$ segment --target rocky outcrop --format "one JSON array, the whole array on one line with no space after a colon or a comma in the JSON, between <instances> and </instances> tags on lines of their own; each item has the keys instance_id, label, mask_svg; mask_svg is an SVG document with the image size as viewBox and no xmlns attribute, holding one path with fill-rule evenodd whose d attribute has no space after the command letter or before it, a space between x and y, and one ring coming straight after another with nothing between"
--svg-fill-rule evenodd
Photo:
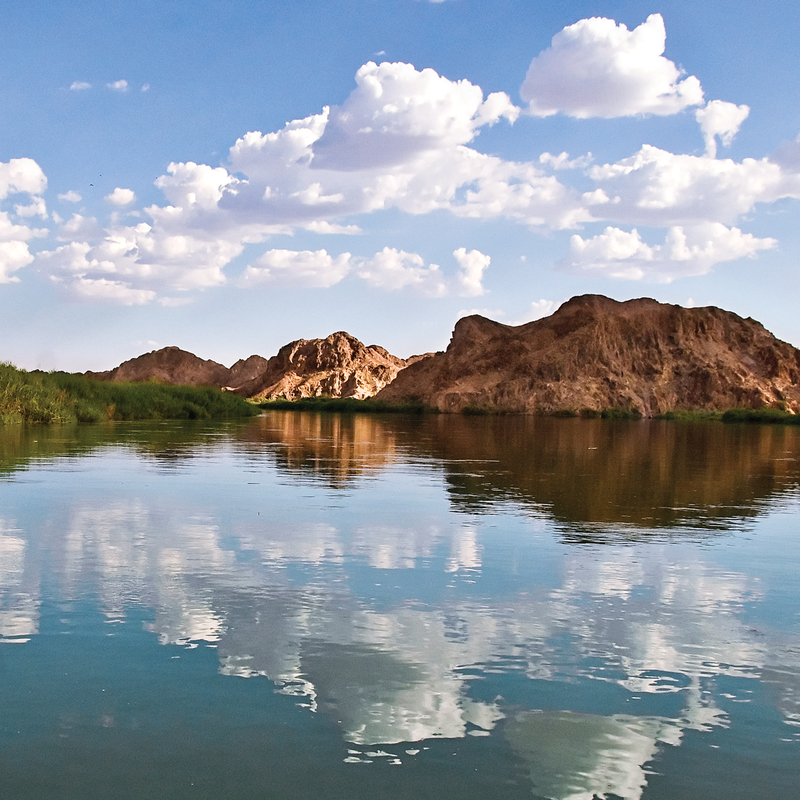
<instances>
[{"instance_id":1,"label":"rocky outcrop","mask_svg":"<svg viewBox=\"0 0 800 800\"><path fill-rule=\"evenodd\" d=\"M242 385L255 379L266 371L269 361L265 358L258 355L251 355L249 358L237 361L230 369L226 382L226 387L237 387Z\"/></svg>"},{"instance_id":2,"label":"rocky outcrop","mask_svg":"<svg viewBox=\"0 0 800 800\"><path fill-rule=\"evenodd\" d=\"M124 362L114 369L103 372L86 372L87 376L102 380L133 382L153 380L171 384L205 385L218 386L226 385L229 378L230 370L221 364L210 360L204 360L191 353L177 347L171 346L147 353Z\"/></svg>"},{"instance_id":3,"label":"rocky outcrop","mask_svg":"<svg viewBox=\"0 0 800 800\"><path fill-rule=\"evenodd\" d=\"M376 345L366 346L357 339L344 332L337 332L324 339L298 340L287 344L267 362L266 369L257 377L234 388L237 394L258 400L283 398L294 399L319 396L344 397L363 399L372 396L390 382L406 364L405 360L392 355L383 348Z\"/></svg>"},{"instance_id":4,"label":"rocky outcrop","mask_svg":"<svg viewBox=\"0 0 800 800\"><path fill-rule=\"evenodd\" d=\"M676 410L721 410L737 407L778 407L800 412L800 351L770 334L760 323L714 307L688 309L644 298L621 303L602 296L586 295L571 299L549 317L519 326L507 326L476 315L459 320L447 350L401 371L396 380L380 392L377 398L394 404L414 399L444 411L460 411L467 407L544 414L618 409L649 416Z\"/></svg>"}]
</instances>

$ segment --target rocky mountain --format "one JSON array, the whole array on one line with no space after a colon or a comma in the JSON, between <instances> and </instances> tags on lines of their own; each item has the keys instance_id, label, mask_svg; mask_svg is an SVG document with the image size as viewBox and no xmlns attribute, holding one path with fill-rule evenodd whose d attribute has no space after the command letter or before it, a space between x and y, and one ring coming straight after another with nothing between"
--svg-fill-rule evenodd
<instances>
[{"instance_id":1,"label":"rocky mountain","mask_svg":"<svg viewBox=\"0 0 800 800\"><path fill-rule=\"evenodd\" d=\"M507 326L476 315L458 320L446 351L407 367L376 398L395 404L413 398L444 411L459 411L466 407L534 413L597 411L614 408L651 416L674 410L717 410L738 407L781 407L800 413L800 351L776 338L759 323L713 307L687 309L644 298L621 303L599 295L585 295L568 300L552 316L519 326Z\"/></svg>"},{"instance_id":2,"label":"rocky mountain","mask_svg":"<svg viewBox=\"0 0 800 800\"><path fill-rule=\"evenodd\" d=\"M392 381L407 362L376 345L366 346L354 337L344 332L337 332L324 339L298 340L285 345L267 363L266 369L257 377L236 387L234 391L243 396L260 400L281 398L292 399L325 395L333 397L348 397L360 399L370 397Z\"/></svg>"},{"instance_id":3,"label":"rocky mountain","mask_svg":"<svg viewBox=\"0 0 800 800\"><path fill-rule=\"evenodd\" d=\"M231 370L214 361L202 359L191 353L177 347L171 346L147 353L124 362L114 369L103 372L87 372L86 375L97 379L121 382L129 382L155 380L171 384L206 385L223 386L228 382ZM248 362L236 362L240 364Z\"/></svg>"},{"instance_id":4,"label":"rocky mountain","mask_svg":"<svg viewBox=\"0 0 800 800\"><path fill-rule=\"evenodd\" d=\"M324 339L298 340L285 345L270 360L257 355L238 361L230 369L214 361L205 360L177 347L166 347L126 361L114 369L103 372L86 372L86 376L109 381L141 381L156 380L164 383L217 386L257 400L281 398L290 399L318 396L365 398L373 395L390 382L405 365L428 356L415 356L407 361L396 357L377 345L366 346L354 337L344 332L337 332Z\"/></svg>"}]
</instances>

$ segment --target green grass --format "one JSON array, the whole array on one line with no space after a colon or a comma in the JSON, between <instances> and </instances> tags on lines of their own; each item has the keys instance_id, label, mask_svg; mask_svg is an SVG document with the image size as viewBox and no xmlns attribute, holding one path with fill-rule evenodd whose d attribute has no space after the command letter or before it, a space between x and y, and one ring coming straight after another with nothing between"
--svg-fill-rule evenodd
<instances>
[{"instance_id":1,"label":"green grass","mask_svg":"<svg viewBox=\"0 0 800 800\"><path fill-rule=\"evenodd\" d=\"M435 409L431 408L416 400L411 400L395 405L372 399L360 400L353 398L310 397L293 400L279 399L265 401L259 404L260 409L269 410L315 411L354 413L437 413Z\"/></svg>"},{"instance_id":2,"label":"green grass","mask_svg":"<svg viewBox=\"0 0 800 800\"><path fill-rule=\"evenodd\" d=\"M0 364L0 423L46 423L95 422L103 420L194 419L231 418L247 417L259 413L258 408L239 397L210 387L176 386L152 382L136 383L118 383L94 380L81 375L59 372L27 372L7 364Z\"/></svg>"},{"instance_id":3,"label":"green grass","mask_svg":"<svg viewBox=\"0 0 800 800\"><path fill-rule=\"evenodd\" d=\"M744 409L742 408L727 410L721 417L723 422L732 423L740 422L796 425L800 425L800 415L793 414L776 408Z\"/></svg>"},{"instance_id":4,"label":"green grass","mask_svg":"<svg viewBox=\"0 0 800 800\"><path fill-rule=\"evenodd\" d=\"M667 411L653 418L659 420L671 420L691 422L698 421L721 421L724 412L718 411L695 410L693 411L683 410Z\"/></svg>"}]
</instances>

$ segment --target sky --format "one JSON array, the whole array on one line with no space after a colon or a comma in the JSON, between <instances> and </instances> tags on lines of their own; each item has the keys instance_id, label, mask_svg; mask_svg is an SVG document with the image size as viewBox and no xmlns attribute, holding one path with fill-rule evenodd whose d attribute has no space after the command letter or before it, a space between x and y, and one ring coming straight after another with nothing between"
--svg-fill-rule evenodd
<instances>
[{"instance_id":1,"label":"sky","mask_svg":"<svg viewBox=\"0 0 800 800\"><path fill-rule=\"evenodd\" d=\"M0 359L28 369L100 370L171 344L227 365L255 353L268 357L289 341L343 331L402 356L445 348L457 318L474 312L511 325L548 315L571 296L594 292L622 300L645 296L686 306L715 305L758 320L780 338L800 347L800 6L783 2L540 2L536 0L356 0L269 3L231 0L85 1L5 0L0 9Z\"/></svg>"}]
</instances>

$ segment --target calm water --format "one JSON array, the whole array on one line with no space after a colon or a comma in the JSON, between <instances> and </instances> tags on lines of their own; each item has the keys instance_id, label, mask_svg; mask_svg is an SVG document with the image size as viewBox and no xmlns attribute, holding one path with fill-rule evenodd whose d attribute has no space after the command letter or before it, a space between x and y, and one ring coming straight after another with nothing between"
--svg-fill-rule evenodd
<instances>
[{"instance_id":1,"label":"calm water","mask_svg":"<svg viewBox=\"0 0 800 800\"><path fill-rule=\"evenodd\" d=\"M160 424L0 430L0 795L5 800L328 798L468 798L787 799L800 794L800 428L504 418L340 416L275 412L245 423L211 426Z\"/></svg>"}]
</instances>

